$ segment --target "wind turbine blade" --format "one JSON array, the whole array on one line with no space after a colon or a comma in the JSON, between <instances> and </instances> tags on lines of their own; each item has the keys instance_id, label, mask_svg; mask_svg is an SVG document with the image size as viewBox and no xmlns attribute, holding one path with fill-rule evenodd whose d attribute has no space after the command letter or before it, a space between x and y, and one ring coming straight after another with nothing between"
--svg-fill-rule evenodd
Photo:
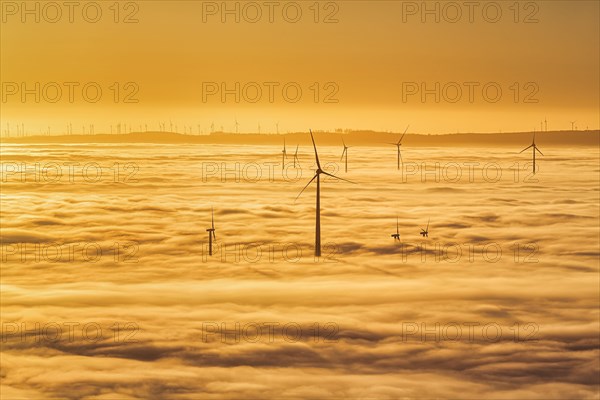
<instances>
[{"instance_id":1,"label":"wind turbine blade","mask_svg":"<svg viewBox=\"0 0 600 400\"><path fill-rule=\"evenodd\" d=\"M346 148L345 147L341 156L340 161L342 161L344 156L346 152Z\"/></svg>"},{"instance_id":2,"label":"wind turbine blade","mask_svg":"<svg viewBox=\"0 0 600 400\"><path fill-rule=\"evenodd\" d=\"M306 185L301 191L296 198L295 201L299 198L306 188L317 178L318 174L315 174L315 175Z\"/></svg>"},{"instance_id":3,"label":"wind turbine blade","mask_svg":"<svg viewBox=\"0 0 600 400\"><path fill-rule=\"evenodd\" d=\"M397 219L397 233L399 236L399 225L398 216Z\"/></svg>"},{"instance_id":4,"label":"wind turbine blade","mask_svg":"<svg viewBox=\"0 0 600 400\"><path fill-rule=\"evenodd\" d=\"M212 206L211 208L211 226L213 230L214 228L214 210Z\"/></svg>"},{"instance_id":5,"label":"wind turbine blade","mask_svg":"<svg viewBox=\"0 0 600 400\"><path fill-rule=\"evenodd\" d=\"M401 154L400 148L398 146L398 154L401 162L403 163L403 160Z\"/></svg>"},{"instance_id":6,"label":"wind turbine blade","mask_svg":"<svg viewBox=\"0 0 600 400\"><path fill-rule=\"evenodd\" d=\"M536 151L542 155L543 156L545 155L536 147L534 147Z\"/></svg>"},{"instance_id":7,"label":"wind turbine blade","mask_svg":"<svg viewBox=\"0 0 600 400\"><path fill-rule=\"evenodd\" d=\"M295 157L297 157L299 145L298 144L295 152Z\"/></svg>"},{"instance_id":8,"label":"wind turbine blade","mask_svg":"<svg viewBox=\"0 0 600 400\"><path fill-rule=\"evenodd\" d=\"M332 177L336 179L348 182L354 184L356 184L356 182L353 182L349 180L342 178L336 176L323 171L322 173L325 175Z\"/></svg>"},{"instance_id":9,"label":"wind turbine blade","mask_svg":"<svg viewBox=\"0 0 600 400\"><path fill-rule=\"evenodd\" d=\"M342 136L342 142L343 140L344 149L346 147L345 142Z\"/></svg>"},{"instance_id":10,"label":"wind turbine blade","mask_svg":"<svg viewBox=\"0 0 600 400\"><path fill-rule=\"evenodd\" d=\"M216 235L215 231L212 231L213 238L216 242Z\"/></svg>"},{"instance_id":11,"label":"wind turbine blade","mask_svg":"<svg viewBox=\"0 0 600 400\"><path fill-rule=\"evenodd\" d=\"M428 219L428 223L426 229L426 233L428 230L428 228L430 223L430 219Z\"/></svg>"},{"instance_id":12,"label":"wind turbine blade","mask_svg":"<svg viewBox=\"0 0 600 400\"><path fill-rule=\"evenodd\" d=\"M312 130L310 130L311 139L312 141L315 153L316 161L318 169L321 170L321 168L319 160L316 146L312 132Z\"/></svg>"},{"instance_id":13,"label":"wind turbine blade","mask_svg":"<svg viewBox=\"0 0 600 400\"><path fill-rule=\"evenodd\" d=\"M396 146L399 144L397 143L392 143L386 142L386 144L388 144Z\"/></svg>"},{"instance_id":14,"label":"wind turbine blade","mask_svg":"<svg viewBox=\"0 0 600 400\"><path fill-rule=\"evenodd\" d=\"M401 142L410 126L411 125L408 125L399 141L399 143Z\"/></svg>"},{"instance_id":15,"label":"wind turbine blade","mask_svg":"<svg viewBox=\"0 0 600 400\"><path fill-rule=\"evenodd\" d=\"M519 154L527 150L532 147L533 147L533 144L529 146L524 149L523 150L519 152Z\"/></svg>"}]
</instances>

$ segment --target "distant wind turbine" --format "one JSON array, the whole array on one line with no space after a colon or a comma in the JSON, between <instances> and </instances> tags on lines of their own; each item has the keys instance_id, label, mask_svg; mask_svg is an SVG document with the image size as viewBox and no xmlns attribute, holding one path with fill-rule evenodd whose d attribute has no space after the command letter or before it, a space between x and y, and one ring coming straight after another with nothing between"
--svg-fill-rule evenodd
<instances>
[{"instance_id":1,"label":"distant wind turbine","mask_svg":"<svg viewBox=\"0 0 600 400\"><path fill-rule=\"evenodd\" d=\"M238 133L239 125L238 120L237 122L237 117L235 120L235 130L236 134Z\"/></svg>"},{"instance_id":2,"label":"distant wind turbine","mask_svg":"<svg viewBox=\"0 0 600 400\"><path fill-rule=\"evenodd\" d=\"M572 131L574 131L574 124L578 121L570 121L572 127Z\"/></svg>"},{"instance_id":3,"label":"distant wind turbine","mask_svg":"<svg viewBox=\"0 0 600 400\"><path fill-rule=\"evenodd\" d=\"M351 147L346 146L344 139L342 138L344 148L340 160L341 162L344 158L345 155L345 171L347 174L348 170L348 149Z\"/></svg>"},{"instance_id":4,"label":"distant wind turbine","mask_svg":"<svg viewBox=\"0 0 600 400\"><path fill-rule=\"evenodd\" d=\"M282 171L284 170L285 166L285 161L287 156L286 147L285 136L284 138L284 146L282 152Z\"/></svg>"},{"instance_id":5,"label":"distant wind turbine","mask_svg":"<svg viewBox=\"0 0 600 400\"><path fill-rule=\"evenodd\" d=\"M397 219L396 233L391 235L391 237L393 237L395 241L400 241L399 226L398 216Z\"/></svg>"},{"instance_id":6,"label":"distant wind turbine","mask_svg":"<svg viewBox=\"0 0 600 400\"><path fill-rule=\"evenodd\" d=\"M536 172L536 151L540 153L543 157L544 156L542 152L537 148L535 141L535 135L534 133L533 140L533 141L531 145L522 150L519 154L522 153L530 148L532 148L533 158L533 174L537 173Z\"/></svg>"},{"instance_id":7,"label":"distant wind turbine","mask_svg":"<svg viewBox=\"0 0 600 400\"><path fill-rule=\"evenodd\" d=\"M211 206L211 228L205 230L208 232L209 240L209 255L212 256L212 248L213 240L216 241L215 227L214 224L214 210Z\"/></svg>"},{"instance_id":8,"label":"distant wind turbine","mask_svg":"<svg viewBox=\"0 0 600 400\"><path fill-rule=\"evenodd\" d=\"M293 159L294 164L294 168L296 168L296 164L301 165L299 164L298 153L299 145L297 145L296 151L295 151Z\"/></svg>"},{"instance_id":9,"label":"distant wind turbine","mask_svg":"<svg viewBox=\"0 0 600 400\"><path fill-rule=\"evenodd\" d=\"M313 177L302 190L295 199L297 200L307 187L316 179L317 184L316 195L316 220L315 243L315 257L321 257L321 252L320 207L320 176L321 174L329 176L339 180L345 181L351 183L355 183L350 181L325 172L321 167L320 162L318 156L317 150L312 131L310 131L311 138L315 152L315 156L317 167L316 173Z\"/></svg>"},{"instance_id":10,"label":"distant wind turbine","mask_svg":"<svg viewBox=\"0 0 600 400\"><path fill-rule=\"evenodd\" d=\"M430 221L430 219L428 219L428 223L426 228L425 229L421 229L420 235L422 235L424 237L428 237L428 229Z\"/></svg>"},{"instance_id":11,"label":"distant wind turbine","mask_svg":"<svg viewBox=\"0 0 600 400\"><path fill-rule=\"evenodd\" d=\"M397 169L400 170L400 163L402 159L401 154L400 148L402 144L402 141L406 133L410 126L411 125L408 125L403 134L397 143L389 143L387 144L395 145L397 148Z\"/></svg>"}]
</instances>

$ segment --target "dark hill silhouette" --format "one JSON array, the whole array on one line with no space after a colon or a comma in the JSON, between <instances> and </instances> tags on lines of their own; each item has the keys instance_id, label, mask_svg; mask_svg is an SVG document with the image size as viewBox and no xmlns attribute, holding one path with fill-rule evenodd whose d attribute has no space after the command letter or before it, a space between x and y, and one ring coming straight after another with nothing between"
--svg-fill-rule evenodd
<instances>
[{"instance_id":1,"label":"dark hill silhouette","mask_svg":"<svg viewBox=\"0 0 600 400\"><path fill-rule=\"evenodd\" d=\"M2 143L40 144L129 143L184 144L225 144L248 145L282 145L284 136L288 144L311 145L309 131L280 134L240 134L217 132L207 135L189 135L167 132L143 132L124 134L67 135L45 136L3 137ZM402 144L409 147L489 147L504 146L517 147L531 142L533 132L514 132L510 133L495 133L487 134L473 133L428 135L407 133ZM341 136L349 145L374 146L389 146L385 143L397 141L402 133L389 133L370 131L351 131L346 133L320 132L313 132L321 145L341 145ZM536 139L539 145L548 146L600 146L600 130L591 130L589 131L566 131L536 132Z\"/></svg>"}]
</instances>

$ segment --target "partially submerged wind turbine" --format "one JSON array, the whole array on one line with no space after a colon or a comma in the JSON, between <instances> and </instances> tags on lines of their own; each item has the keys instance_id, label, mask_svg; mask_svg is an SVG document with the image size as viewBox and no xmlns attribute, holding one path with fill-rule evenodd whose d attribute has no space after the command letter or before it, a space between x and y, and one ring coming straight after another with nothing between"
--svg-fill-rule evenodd
<instances>
[{"instance_id":1,"label":"partially submerged wind turbine","mask_svg":"<svg viewBox=\"0 0 600 400\"><path fill-rule=\"evenodd\" d=\"M348 170L348 152L347 150L351 147L346 146L344 139L342 138L344 148L340 160L341 162L344 158L345 155L345 171L347 174Z\"/></svg>"},{"instance_id":2,"label":"partially submerged wind turbine","mask_svg":"<svg viewBox=\"0 0 600 400\"><path fill-rule=\"evenodd\" d=\"M318 156L317 150L312 131L310 131L311 138L315 152L315 156L317 167L316 173L313 177L302 190L295 199L297 200L307 187L316 179L317 184L316 195L316 210L315 253L316 258L321 256L321 246L320 223L320 178L321 174L329 176L339 180L345 181L351 183L355 183L350 181L325 172L321 167L320 162Z\"/></svg>"},{"instance_id":3,"label":"partially submerged wind turbine","mask_svg":"<svg viewBox=\"0 0 600 400\"><path fill-rule=\"evenodd\" d=\"M387 144L395 145L397 148L397 168L399 171L400 167L400 163L402 159L401 154L400 148L402 144L402 141L406 133L410 126L411 125L408 125L403 134L397 143L389 143Z\"/></svg>"},{"instance_id":4,"label":"partially submerged wind turbine","mask_svg":"<svg viewBox=\"0 0 600 400\"><path fill-rule=\"evenodd\" d=\"M395 241L400 241L399 227L399 223L398 218L397 216L396 233L391 235L391 237L393 237Z\"/></svg>"},{"instance_id":5,"label":"partially submerged wind turbine","mask_svg":"<svg viewBox=\"0 0 600 400\"><path fill-rule=\"evenodd\" d=\"M424 237L428 237L428 229L430 221L430 219L428 219L428 223L426 228L425 229L421 229L420 235L422 235Z\"/></svg>"},{"instance_id":6,"label":"partially submerged wind turbine","mask_svg":"<svg viewBox=\"0 0 600 400\"><path fill-rule=\"evenodd\" d=\"M284 138L284 146L282 152L282 171L284 170L285 166L285 161L287 156L286 147L285 136Z\"/></svg>"},{"instance_id":7,"label":"partially submerged wind turbine","mask_svg":"<svg viewBox=\"0 0 600 400\"><path fill-rule=\"evenodd\" d=\"M213 240L217 241L216 240L215 228L214 223L214 210L211 206L211 228L205 230L208 232L209 240L209 255L212 256L212 248Z\"/></svg>"},{"instance_id":8,"label":"partially submerged wind turbine","mask_svg":"<svg viewBox=\"0 0 600 400\"><path fill-rule=\"evenodd\" d=\"M299 164L298 153L299 145L297 145L296 151L295 151L293 159L294 164L294 168L296 168L296 164L301 165Z\"/></svg>"},{"instance_id":9,"label":"partially submerged wind turbine","mask_svg":"<svg viewBox=\"0 0 600 400\"><path fill-rule=\"evenodd\" d=\"M536 172L536 151L540 153L543 157L544 156L542 152L537 148L535 141L535 135L534 133L533 140L533 141L531 145L522 150L519 154L522 153L530 148L532 148L533 158L533 174L537 173Z\"/></svg>"}]
</instances>

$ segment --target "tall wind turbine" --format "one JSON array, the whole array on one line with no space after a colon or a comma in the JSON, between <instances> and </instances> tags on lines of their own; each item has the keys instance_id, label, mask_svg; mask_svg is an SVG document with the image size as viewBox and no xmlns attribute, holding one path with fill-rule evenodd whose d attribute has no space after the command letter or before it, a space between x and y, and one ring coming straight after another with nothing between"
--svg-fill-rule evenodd
<instances>
[{"instance_id":1,"label":"tall wind turbine","mask_svg":"<svg viewBox=\"0 0 600 400\"><path fill-rule=\"evenodd\" d=\"M387 144L395 145L397 148L397 169L400 170L400 163L402 159L401 154L400 148L402 144L402 141L406 133L410 126L411 125L408 125L403 134L397 143L389 143Z\"/></svg>"},{"instance_id":2,"label":"tall wind turbine","mask_svg":"<svg viewBox=\"0 0 600 400\"><path fill-rule=\"evenodd\" d=\"M214 224L214 210L211 206L211 228L205 230L208 232L209 240L209 255L212 256L212 244L214 239L216 241L215 227Z\"/></svg>"},{"instance_id":3,"label":"tall wind turbine","mask_svg":"<svg viewBox=\"0 0 600 400\"><path fill-rule=\"evenodd\" d=\"M282 152L282 171L284 170L285 166L285 162L287 155L286 149L285 136L284 138L284 146Z\"/></svg>"},{"instance_id":4,"label":"tall wind turbine","mask_svg":"<svg viewBox=\"0 0 600 400\"><path fill-rule=\"evenodd\" d=\"M295 199L297 200L307 187L316 179L317 184L316 199L316 220L315 243L315 257L321 257L321 246L320 223L320 175L323 174L334 178L340 180L345 181L351 183L355 183L350 181L336 176L328 173L322 170L319 160L317 150L312 131L310 131L311 138L315 152L315 156L317 167L316 173L313 177L302 190Z\"/></svg>"},{"instance_id":5,"label":"tall wind turbine","mask_svg":"<svg viewBox=\"0 0 600 400\"><path fill-rule=\"evenodd\" d=\"M519 154L529 149L530 148L532 148L533 158L533 174L537 173L536 172L536 151L540 153L543 157L544 156L542 152L537 148L535 141L535 135L534 133L533 140L533 141L531 145L522 150Z\"/></svg>"},{"instance_id":6,"label":"tall wind turbine","mask_svg":"<svg viewBox=\"0 0 600 400\"><path fill-rule=\"evenodd\" d=\"M296 168L296 164L301 165L299 164L298 153L299 145L297 145L296 151L295 151L293 159L294 164L294 168Z\"/></svg>"},{"instance_id":7,"label":"tall wind turbine","mask_svg":"<svg viewBox=\"0 0 600 400\"><path fill-rule=\"evenodd\" d=\"M349 147L347 146L346 145L344 139L342 138L344 148L340 160L341 162L344 158L345 155L345 171L347 174L348 168L348 151L347 151Z\"/></svg>"}]
</instances>

